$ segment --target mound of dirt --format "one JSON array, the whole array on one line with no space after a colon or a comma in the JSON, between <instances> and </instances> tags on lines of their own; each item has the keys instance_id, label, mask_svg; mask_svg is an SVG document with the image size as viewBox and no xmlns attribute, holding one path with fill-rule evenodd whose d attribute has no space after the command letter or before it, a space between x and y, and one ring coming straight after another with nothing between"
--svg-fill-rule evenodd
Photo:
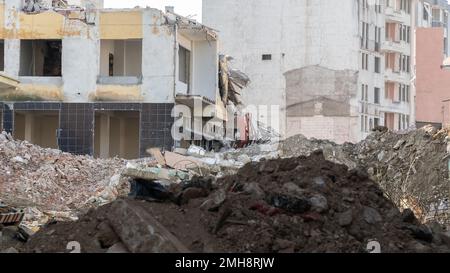
<instances>
[{"instance_id":1,"label":"mound of dirt","mask_svg":"<svg viewBox=\"0 0 450 273\"><path fill-rule=\"evenodd\" d=\"M83 252L102 252L111 251L119 245L122 251L139 252L163 252L176 248L161 244L147 248L139 243L149 238L149 224L143 219L150 219L153 230L177 238L167 239L180 249L186 249L196 252L262 252L266 253L283 252L367 252L368 242L379 242L382 252L450 252L447 236L420 224L411 211L407 210L402 213L386 198L376 183L370 180L366 172L358 169L349 171L347 166L325 161L322 151L318 151L306 157L262 161L258 163L249 163L235 175L222 178L218 180L198 178L170 188L170 197L160 202L147 202L128 199L119 201L91 211L76 222L49 224L32 237L20 250L24 252L64 252L69 241L79 241Z\"/></svg>"},{"instance_id":2,"label":"mound of dirt","mask_svg":"<svg viewBox=\"0 0 450 273\"><path fill-rule=\"evenodd\" d=\"M439 131L431 126L427 126L420 129L402 133L389 132L386 128L378 128L364 140L356 144L348 143L340 145L324 140L308 139L300 135L291 137L281 143L280 148L282 157L307 156L318 149L323 150L326 159L335 163L347 165L350 169L363 168L367 170L371 179L379 184L387 197L398 207L402 209L407 208L413 210L422 223L437 222L444 226L450 227L450 182L448 174L450 154L450 130L444 129Z\"/></svg>"}]
</instances>

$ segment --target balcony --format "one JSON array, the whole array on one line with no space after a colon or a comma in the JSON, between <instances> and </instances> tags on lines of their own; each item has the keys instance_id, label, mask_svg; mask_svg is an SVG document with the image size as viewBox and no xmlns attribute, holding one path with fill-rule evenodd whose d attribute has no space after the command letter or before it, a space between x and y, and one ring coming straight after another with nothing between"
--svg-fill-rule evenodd
<instances>
[{"instance_id":1,"label":"balcony","mask_svg":"<svg viewBox=\"0 0 450 273\"><path fill-rule=\"evenodd\" d=\"M447 24L443 22L434 20L432 22L432 27L438 27L447 28Z\"/></svg>"},{"instance_id":2,"label":"balcony","mask_svg":"<svg viewBox=\"0 0 450 273\"><path fill-rule=\"evenodd\" d=\"M376 52L380 52L380 43L373 40L366 40L361 37L360 38L360 43L361 49L364 49L368 51Z\"/></svg>"},{"instance_id":3,"label":"balcony","mask_svg":"<svg viewBox=\"0 0 450 273\"><path fill-rule=\"evenodd\" d=\"M408 22L408 19L409 15L402 11L396 10L392 7L386 7L385 10L386 21L388 22L397 23L404 23Z\"/></svg>"},{"instance_id":4,"label":"balcony","mask_svg":"<svg viewBox=\"0 0 450 273\"><path fill-rule=\"evenodd\" d=\"M404 42L392 41L387 40L381 43L381 51L391 53L403 53L407 51L409 45L407 46Z\"/></svg>"},{"instance_id":5,"label":"balcony","mask_svg":"<svg viewBox=\"0 0 450 273\"><path fill-rule=\"evenodd\" d=\"M392 69L393 68L386 68L385 71L384 75L385 77L385 81L389 82L400 83L409 84L409 74L404 72L400 72Z\"/></svg>"},{"instance_id":6,"label":"balcony","mask_svg":"<svg viewBox=\"0 0 450 273\"><path fill-rule=\"evenodd\" d=\"M404 114L410 113L411 108L411 104L408 102L403 102L397 99L389 99L385 98L383 102L382 106L379 107L379 110L385 112L402 113L406 113Z\"/></svg>"}]
</instances>

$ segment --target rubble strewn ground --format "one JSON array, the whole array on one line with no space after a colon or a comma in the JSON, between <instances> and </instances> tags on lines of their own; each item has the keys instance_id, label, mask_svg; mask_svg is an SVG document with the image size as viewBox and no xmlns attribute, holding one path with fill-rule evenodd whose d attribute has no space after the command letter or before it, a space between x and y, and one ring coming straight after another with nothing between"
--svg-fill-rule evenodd
<instances>
[{"instance_id":1,"label":"rubble strewn ground","mask_svg":"<svg viewBox=\"0 0 450 273\"><path fill-rule=\"evenodd\" d=\"M120 174L125 167L124 161L116 158L102 160L84 156L78 156L51 149L44 149L24 141L16 141L4 132L0 137L0 200L12 206L24 209L26 213L25 222L31 227L39 227L51 218L71 220L75 219L78 212L113 201L119 194L129 192L129 186L126 179L121 178Z\"/></svg>"},{"instance_id":2,"label":"rubble strewn ground","mask_svg":"<svg viewBox=\"0 0 450 273\"><path fill-rule=\"evenodd\" d=\"M194 149L187 150L185 157L171 152L158 159L166 165L150 159L127 161L115 158L105 160L67 154L56 150L44 149L25 142L15 141L7 134L0 134L0 199L12 206L25 209L24 227L34 231L44 227L25 244L12 239L24 231L14 226L4 230L11 235L2 245L25 252L64 252L69 241L79 241L85 252L165 252L185 250L203 252L364 252L369 241L379 241L384 252L449 252L449 235L445 229L449 224L448 130L439 131L427 127L402 134L396 134L380 128L361 143L337 145L331 142L295 136L279 143L253 145L240 149L229 149L216 154ZM158 232L158 244L142 241L149 224L142 219L147 219ZM123 199L130 191L129 179L134 178L132 190L146 190L141 194L133 194L133 198L144 198L152 202L138 201L130 197ZM139 179L143 175L154 182Z\"/></svg>"},{"instance_id":3,"label":"rubble strewn ground","mask_svg":"<svg viewBox=\"0 0 450 273\"><path fill-rule=\"evenodd\" d=\"M347 167L326 161L320 151L308 157L263 161L259 163L249 163L234 176L227 176L211 184L210 180L197 179L172 189L174 199L168 198L159 202L150 202L131 200L120 200L92 211L76 222L50 224L44 228L19 250L27 252L65 252L67 242L79 241L83 252L105 252L119 249L126 252L147 251L164 252L168 249L174 252L175 246L168 244L176 240L179 247L196 252L331 252L366 252L369 241L379 241L383 252L450 252L449 237L420 224L408 210L402 213L383 195L383 191L362 171L348 171ZM150 215L175 237L151 248L139 245L139 241L150 236L149 228L137 228L145 214ZM131 211L143 210L140 216L134 215ZM133 209L128 212L123 211L128 206Z\"/></svg>"}]
</instances>

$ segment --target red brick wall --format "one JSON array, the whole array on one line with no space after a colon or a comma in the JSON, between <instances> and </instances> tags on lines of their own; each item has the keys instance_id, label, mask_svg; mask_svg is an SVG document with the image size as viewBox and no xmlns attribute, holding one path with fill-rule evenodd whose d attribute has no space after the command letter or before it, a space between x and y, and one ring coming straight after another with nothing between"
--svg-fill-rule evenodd
<instances>
[{"instance_id":1,"label":"red brick wall","mask_svg":"<svg viewBox=\"0 0 450 273\"><path fill-rule=\"evenodd\" d=\"M444 110L448 103L443 103L444 100L450 99L450 71L440 69L444 58L444 53L443 28L418 28L416 31L417 38L416 59L416 121L421 122L440 123L449 124L444 119Z\"/></svg>"}]
</instances>

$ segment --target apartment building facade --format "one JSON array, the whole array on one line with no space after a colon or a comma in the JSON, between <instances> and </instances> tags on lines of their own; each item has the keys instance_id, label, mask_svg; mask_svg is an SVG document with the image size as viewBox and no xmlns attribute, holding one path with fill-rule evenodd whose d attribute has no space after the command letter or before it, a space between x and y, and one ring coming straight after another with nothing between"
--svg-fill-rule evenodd
<instances>
[{"instance_id":1,"label":"apartment building facade","mask_svg":"<svg viewBox=\"0 0 450 273\"><path fill-rule=\"evenodd\" d=\"M323 139L329 139L340 143L348 141L355 142L365 138L376 125L383 125L393 130L402 130L414 125L415 118L414 58L414 31L418 2L414 0L347 0L339 1L323 0L311 1L301 0L297 1L203 0L203 22L219 31L222 41L220 50L236 57L236 66L247 72L252 82L244 93L245 104L280 105L280 133L286 137L297 134Z\"/></svg>"},{"instance_id":2,"label":"apartment building facade","mask_svg":"<svg viewBox=\"0 0 450 273\"><path fill-rule=\"evenodd\" d=\"M27 1L15 0L0 1L0 36L1 42L0 71L0 97L1 129L12 133L15 138L29 141L44 147L57 148L67 152L105 157L117 156L125 158L136 158L146 156L146 149L150 147L173 148L175 141L171 132L175 119L172 110L176 104L190 107L194 105L213 106L220 103L218 85L218 48L217 33L205 26L176 14L169 8L165 12L150 8L118 9L104 9L101 1L69 1L61 6L55 6L54 1L36 7ZM195 115L202 117L201 111Z\"/></svg>"}]
</instances>

